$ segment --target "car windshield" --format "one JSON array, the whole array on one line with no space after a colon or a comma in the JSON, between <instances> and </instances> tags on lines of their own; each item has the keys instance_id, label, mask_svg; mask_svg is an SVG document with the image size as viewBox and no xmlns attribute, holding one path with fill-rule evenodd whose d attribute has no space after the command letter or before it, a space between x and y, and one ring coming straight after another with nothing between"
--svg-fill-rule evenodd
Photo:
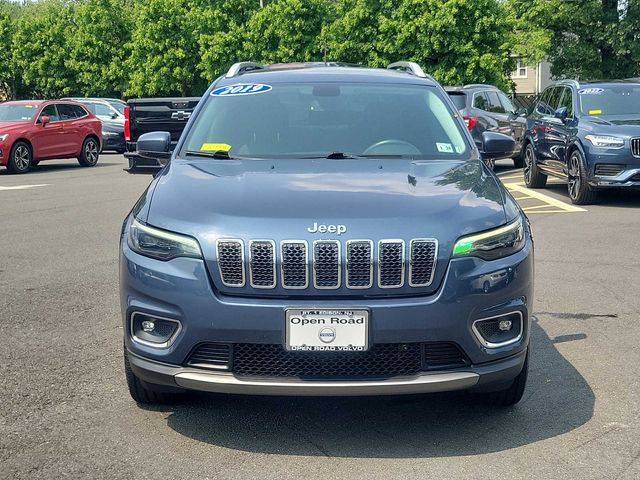
<instances>
[{"instance_id":1,"label":"car windshield","mask_svg":"<svg viewBox=\"0 0 640 480\"><path fill-rule=\"evenodd\" d=\"M465 93L457 92L448 92L449 97L450 97L457 109L461 110L465 108L466 106L466 95Z\"/></svg>"},{"instance_id":2,"label":"car windshield","mask_svg":"<svg viewBox=\"0 0 640 480\"><path fill-rule=\"evenodd\" d=\"M29 104L0 104L0 121L29 121L33 119L37 111L37 105Z\"/></svg>"},{"instance_id":3,"label":"car windshield","mask_svg":"<svg viewBox=\"0 0 640 480\"><path fill-rule=\"evenodd\" d=\"M333 154L330 158L346 158L358 156L395 156L420 159L468 158L470 153L458 121L435 87L420 85L325 83L274 84L270 85L245 83L218 88L212 91L186 139L183 153L226 151L232 156L259 157L321 157Z\"/></svg>"},{"instance_id":4,"label":"car windshield","mask_svg":"<svg viewBox=\"0 0 640 480\"><path fill-rule=\"evenodd\" d=\"M640 114L640 85L628 84L622 84L618 85L585 87L578 90L581 112L585 115L599 116L618 115L632 115L636 116Z\"/></svg>"}]
</instances>

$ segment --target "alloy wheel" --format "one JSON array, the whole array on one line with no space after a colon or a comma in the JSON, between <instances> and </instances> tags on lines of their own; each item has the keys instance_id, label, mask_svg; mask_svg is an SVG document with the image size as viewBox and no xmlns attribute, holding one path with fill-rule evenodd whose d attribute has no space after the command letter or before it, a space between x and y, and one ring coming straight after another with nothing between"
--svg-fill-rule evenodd
<instances>
[{"instance_id":1,"label":"alloy wheel","mask_svg":"<svg viewBox=\"0 0 640 480\"><path fill-rule=\"evenodd\" d=\"M574 154L570 158L569 166L568 171L568 192L571 198L575 200L579 194L581 186L580 169L580 164L578 156Z\"/></svg>"},{"instance_id":2,"label":"alloy wheel","mask_svg":"<svg viewBox=\"0 0 640 480\"><path fill-rule=\"evenodd\" d=\"M530 183L531 179L533 164L533 156L531 148L526 148L524 156L524 165L523 170L524 178L527 183Z\"/></svg>"},{"instance_id":3,"label":"alloy wheel","mask_svg":"<svg viewBox=\"0 0 640 480\"><path fill-rule=\"evenodd\" d=\"M88 163L93 165L97 162L98 158L98 149L97 144L92 140L88 140L85 146L85 157Z\"/></svg>"},{"instance_id":4,"label":"alloy wheel","mask_svg":"<svg viewBox=\"0 0 640 480\"><path fill-rule=\"evenodd\" d=\"M16 166L18 170L23 171L29 167L31 159L30 158L30 152L26 146L21 145L16 148L14 155L14 161Z\"/></svg>"}]
</instances>

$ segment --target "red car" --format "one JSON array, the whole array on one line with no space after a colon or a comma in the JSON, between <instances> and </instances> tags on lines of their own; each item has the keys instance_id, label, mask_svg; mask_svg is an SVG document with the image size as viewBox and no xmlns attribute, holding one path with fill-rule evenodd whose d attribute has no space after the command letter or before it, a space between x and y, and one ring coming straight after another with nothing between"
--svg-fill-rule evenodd
<instances>
[{"instance_id":1,"label":"red car","mask_svg":"<svg viewBox=\"0 0 640 480\"><path fill-rule=\"evenodd\" d=\"M11 101L0 104L0 165L6 166L10 173L25 173L33 166L44 160L76 157L81 165L89 167L97 164L101 147L102 124L100 120L78 102L57 100L55 101Z\"/></svg>"}]
</instances>

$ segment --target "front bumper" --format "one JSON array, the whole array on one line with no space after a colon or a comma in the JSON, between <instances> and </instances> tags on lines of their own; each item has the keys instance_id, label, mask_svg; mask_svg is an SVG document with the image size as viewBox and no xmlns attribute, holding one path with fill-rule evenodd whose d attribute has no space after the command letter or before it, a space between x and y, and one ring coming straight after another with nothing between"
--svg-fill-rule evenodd
<instances>
[{"instance_id":1,"label":"front bumper","mask_svg":"<svg viewBox=\"0 0 640 480\"><path fill-rule=\"evenodd\" d=\"M589 183L592 187L607 188L609 187L634 188L640 187L640 167L636 168L627 168L618 175L614 176L594 176Z\"/></svg>"},{"instance_id":2,"label":"front bumper","mask_svg":"<svg viewBox=\"0 0 640 480\"><path fill-rule=\"evenodd\" d=\"M293 379L263 378L246 378L238 377L229 372L204 371L200 369L163 364L146 359L131 352L127 353L132 370L137 377L148 383L162 386L218 393L260 395L334 396L394 395L405 394L432 393L459 390L491 390L509 384L522 370L526 356L526 350L497 362L472 367L462 370L433 372L407 377L397 377L381 380L325 381L308 381Z\"/></svg>"}]
</instances>

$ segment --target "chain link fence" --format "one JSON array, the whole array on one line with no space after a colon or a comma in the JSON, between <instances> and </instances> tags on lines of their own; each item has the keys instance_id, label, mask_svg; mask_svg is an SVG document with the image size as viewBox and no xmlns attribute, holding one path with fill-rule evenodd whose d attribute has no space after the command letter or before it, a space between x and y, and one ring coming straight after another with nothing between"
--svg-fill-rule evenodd
<instances>
[{"instance_id":1,"label":"chain link fence","mask_svg":"<svg viewBox=\"0 0 640 480\"><path fill-rule=\"evenodd\" d=\"M531 113L533 109L538 98L538 95L512 95L511 98L512 102L517 109L523 108L527 110L527 113Z\"/></svg>"}]
</instances>

